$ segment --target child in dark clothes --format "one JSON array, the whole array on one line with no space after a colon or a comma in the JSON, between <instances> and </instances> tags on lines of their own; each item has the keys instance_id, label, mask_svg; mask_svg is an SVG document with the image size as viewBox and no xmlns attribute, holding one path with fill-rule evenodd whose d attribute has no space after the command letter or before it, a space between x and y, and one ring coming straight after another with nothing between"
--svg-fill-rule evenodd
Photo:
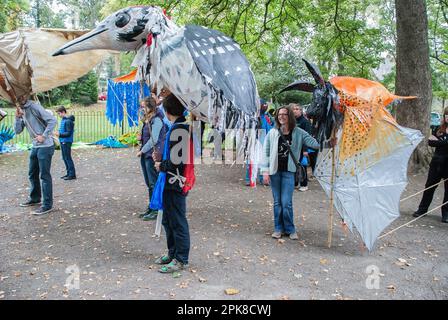
<instances>
[{"instance_id":1,"label":"child in dark clothes","mask_svg":"<svg viewBox=\"0 0 448 320\"><path fill-rule=\"evenodd\" d=\"M184 171L187 158L187 154L189 138L189 127L184 116L184 107L176 97L171 94L165 98L163 104L168 118L173 124L170 130L165 148L169 148L169 155L168 159L163 160L155 158L155 168L162 172L166 172L166 179L163 194L163 215L162 224L165 230L167 240L168 254L157 259L155 263L163 265L158 271L162 273L171 273L185 269L188 265L189 252L190 248L190 238L188 222L186 216L186 195L183 191L183 187L185 182Z\"/></svg>"}]
</instances>

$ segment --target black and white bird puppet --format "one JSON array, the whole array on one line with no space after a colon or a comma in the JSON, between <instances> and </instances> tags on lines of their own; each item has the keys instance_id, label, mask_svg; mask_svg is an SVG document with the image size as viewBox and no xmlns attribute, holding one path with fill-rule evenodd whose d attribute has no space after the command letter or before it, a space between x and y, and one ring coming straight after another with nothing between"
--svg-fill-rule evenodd
<instances>
[{"instance_id":1,"label":"black and white bird puppet","mask_svg":"<svg viewBox=\"0 0 448 320\"><path fill-rule=\"evenodd\" d=\"M160 89L166 87L186 105L190 112L199 119L210 123L212 127L222 131L226 129L239 129L240 136L235 137L245 146L244 150L250 149L252 138L247 129L255 128L259 105L256 83L248 61L235 41L218 31L199 26L189 25L181 28L168 18L160 7L152 6L136 6L122 9L112 14L103 21L92 31L68 43L55 52L53 56L69 54L80 51L99 49L122 51L138 51L132 65L138 67L137 80L143 80Z\"/></svg>"}]
</instances>

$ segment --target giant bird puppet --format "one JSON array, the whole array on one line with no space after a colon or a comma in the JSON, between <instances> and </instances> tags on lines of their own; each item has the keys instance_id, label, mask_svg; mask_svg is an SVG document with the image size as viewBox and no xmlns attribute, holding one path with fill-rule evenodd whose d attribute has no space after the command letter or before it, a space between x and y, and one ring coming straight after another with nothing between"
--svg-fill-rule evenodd
<instances>
[{"instance_id":1,"label":"giant bird puppet","mask_svg":"<svg viewBox=\"0 0 448 320\"><path fill-rule=\"evenodd\" d=\"M405 99L412 99L416 97L403 97L392 94L380 83L360 78L344 77L334 77L328 81L325 81L318 67L304 60L307 67L316 82L298 81L289 85L281 91L296 90L313 93L312 104L306 113L317 123L317 137L322 146L332 139L337 142L334 146L334 152L329 148L324 148L319 157L314 173L327 195L334 194L334 205L344 221L352 231L356 228L368 249L372 249L379 234L393 221L399 216L400 196L407 184L407 167L410 156L424 136L418 131L400 126L386 109L389 104Z\"/></svg>"},{"instance_id":2,"label":"giant bird puppet","mask_svg":"<svg viewBox=\"0 0 448 320\"><path fill-rule=\"evenodd\" d=\"M136 6L122 9L110 15L92 31L66 44L54 53L54 56L65 55L85 50L102 49L122 51L138 51L132 65L138 67L137 80L143 80L160 90L164 87L169 89L198 119L208 122L215 128L219 130L238 128L237 141L242 150L250 151L255 144L255 136L248 133L250 128L255 128L259 106L255 79L248 62L235 41L218 31L199 26L189 25L181 28L168 18L160 7L153 6Z\"/></svg>"}]
</instances>

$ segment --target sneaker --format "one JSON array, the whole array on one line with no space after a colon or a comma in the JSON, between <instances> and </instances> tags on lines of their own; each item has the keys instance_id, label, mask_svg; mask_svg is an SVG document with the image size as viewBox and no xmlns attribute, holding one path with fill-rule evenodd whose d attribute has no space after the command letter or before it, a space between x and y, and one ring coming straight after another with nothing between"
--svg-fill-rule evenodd
<instances>
[{"instance_id":1,"label":"sneaker","mask_svg":"<svg viewBox=\"0 0 448 320\"><path fill-rule=\"evenodd\" d=\"M427 212L425 212L418 210L417 211L413 213L413 217L419 217L426 213Z\"/></svg>"},{"instance_id":2,"label":"sneaker","mask_svg":"<svg viewBox=\"0 0 448 320\"><path fill-rule=\"evenodd\" d=\"M33 206L41 204L41 201L36 202L34 201L29 200L27 201L18 205L21 207L26 207Z\"/></svg>"},{"instance_id":3,"label":"sneaker","mask_svg":"<svg viewBox=\"0 0 448 320\"><path fill-rule=\"evenodd\" d=\"M295 231L294 233L290 234L289 237L291 240L298 240L298 235Z\"/></svg>"},{"instance_id":4,"label":"sneaker","mask_svg":"<svg viewBox=\"0 0 448 320\"><path fill-rule=\"evenodd\" d=\"M271 234L272 238L279 239L282 237L282 233L280 232L275 232Z\"/></svg>"},{"instance_id":5,"label":"sneaker","mask_svg":"<svg viewBox=\"0 0 448 320\"><path fill-rule=\"evenodd\" d=\"M164 255L155 260L155 263L159 265L163 265L168 264L174 259L172 258L167 255Z\"/></svg>"},{"instance_id":6,"label":"sneaker","mask_svg":"<svg viewBox=\"0 0 448 320\"><path fill-rule=\"evenodd\" d=\"M188 267L188 264L184 264L179 261L175 259L174 258L171 262L161 267L158 271L161 273L172 273L184 270L185 269Z\"/></svg>"},{"instance_id":7,"label":"sneaker","mask_svg":"<svg viewBox=\"0 0 448 320\"><path fill-rule=\"evenodd\" d=\"M304 192L308 190L308 187L306 186L307 187L303 186L299 188L299 191Z\"/></svg>"},{"instance_id":8,"label":"sneaker","mask_svg":"<svg viewBox=\"0 0 448 320\"><path fill-rule=\"evenodd\" d=\"M62 179L67 181L70 180L76 180L77 179L76 176L68 176L64 178Z\"/></svg>"},{"instance_id":9,"label":"sneaker","mask_svg":"<svg viewBox=\"0 0 448 320\"><path fill-rule=\"evenodd\" d=\"M143 212L138 215L139 218L143 218L143 217L151 212L150 209L145 209L147 210Z\"/></svg>"},{"instance_id":10,"label":"sneaker","mask_svg":"<svg viewBox=\"0 0 448 320\"><path fill-rule=\"evenodd\" d=\"M65 175L60 177L62 179L64 179L68 177L68 175Z\"/></svg>"},{"instance_id":11,"label":"sneaker","mask_svg":"<svg viewBox=\"0 0 448 320\"><path fill-rule=\"evenodd\" d=\"M47 208L41 207L37 209L33 212L32 211L32 215L43 215L48 213L52 211L54 209L52 208Z\"/></svg>"},{"instance_id":12,"label":"sneaker","mask_svg":"<svg viewBox=\"0 0 448 320\"><path fill-rule=\"evenodd\" d=\"M142 217L143 221L147 221L156 220L158 215L158 211L151 211Z\"/></svg>"}]
</instances>

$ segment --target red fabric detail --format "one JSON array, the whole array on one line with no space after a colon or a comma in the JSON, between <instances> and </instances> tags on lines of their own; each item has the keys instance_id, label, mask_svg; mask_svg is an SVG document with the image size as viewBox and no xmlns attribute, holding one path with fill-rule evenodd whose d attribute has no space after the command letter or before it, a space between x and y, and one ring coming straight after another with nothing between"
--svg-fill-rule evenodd
<instances>
[{"instance_id":1,"label":"red fabric detail","mask_svg":"<svg viewBox=\"0 0 448 320\"><path fill-rule=\"evenodd\" d=\"M250 162L249 167L249 171L250 183L250 187L255 187L255 182L252 175L253 169L253 164L254 163Z\"/></svg>"},{"instance_id":2,"label":"red fabric detail","mask_svg":"<svg viewBox=\"0 0 448 320\"><path fill-rule=\"evenodd\" d=\"M264 115L264 116L266 120L269 125L273 125L272 124L270 117L266 115Z\"/></svg>"},{"instance_id":3,"label":"red fabric detail","mask_svg":"<svg viewBox=\"0 0 448 320\"><path fill-rule=\"evenodd\" d=\"M186 194L193 188L195 182L194 161L194 145L192 139L189 140L188 155L188 160L184 167L184 177L186 178L184 186L182 190L183 193Z\"/></svg>"},{"instance_id":4,"label":"red fabric detail","mask_svg":"<svg viewBox=\"0 0 448 320\"><path fill-rule=\"evenodd\" d=\"M150 47L152 43L153 37L152 33L149 33L146 40L146 44L149 48Z\"/></svg>"},{"instance_id":5,"label":"red fabric detail","mask_svg":"<svg viewBox=\"0 0 448 320\"><path fill-rule=\"evenodd\" d=\"M171 16L167 16L167 13L166 9L163 9L163 13L165 17L166 17L170 20L171 20Z\"/></svg>"}]
</instances>

